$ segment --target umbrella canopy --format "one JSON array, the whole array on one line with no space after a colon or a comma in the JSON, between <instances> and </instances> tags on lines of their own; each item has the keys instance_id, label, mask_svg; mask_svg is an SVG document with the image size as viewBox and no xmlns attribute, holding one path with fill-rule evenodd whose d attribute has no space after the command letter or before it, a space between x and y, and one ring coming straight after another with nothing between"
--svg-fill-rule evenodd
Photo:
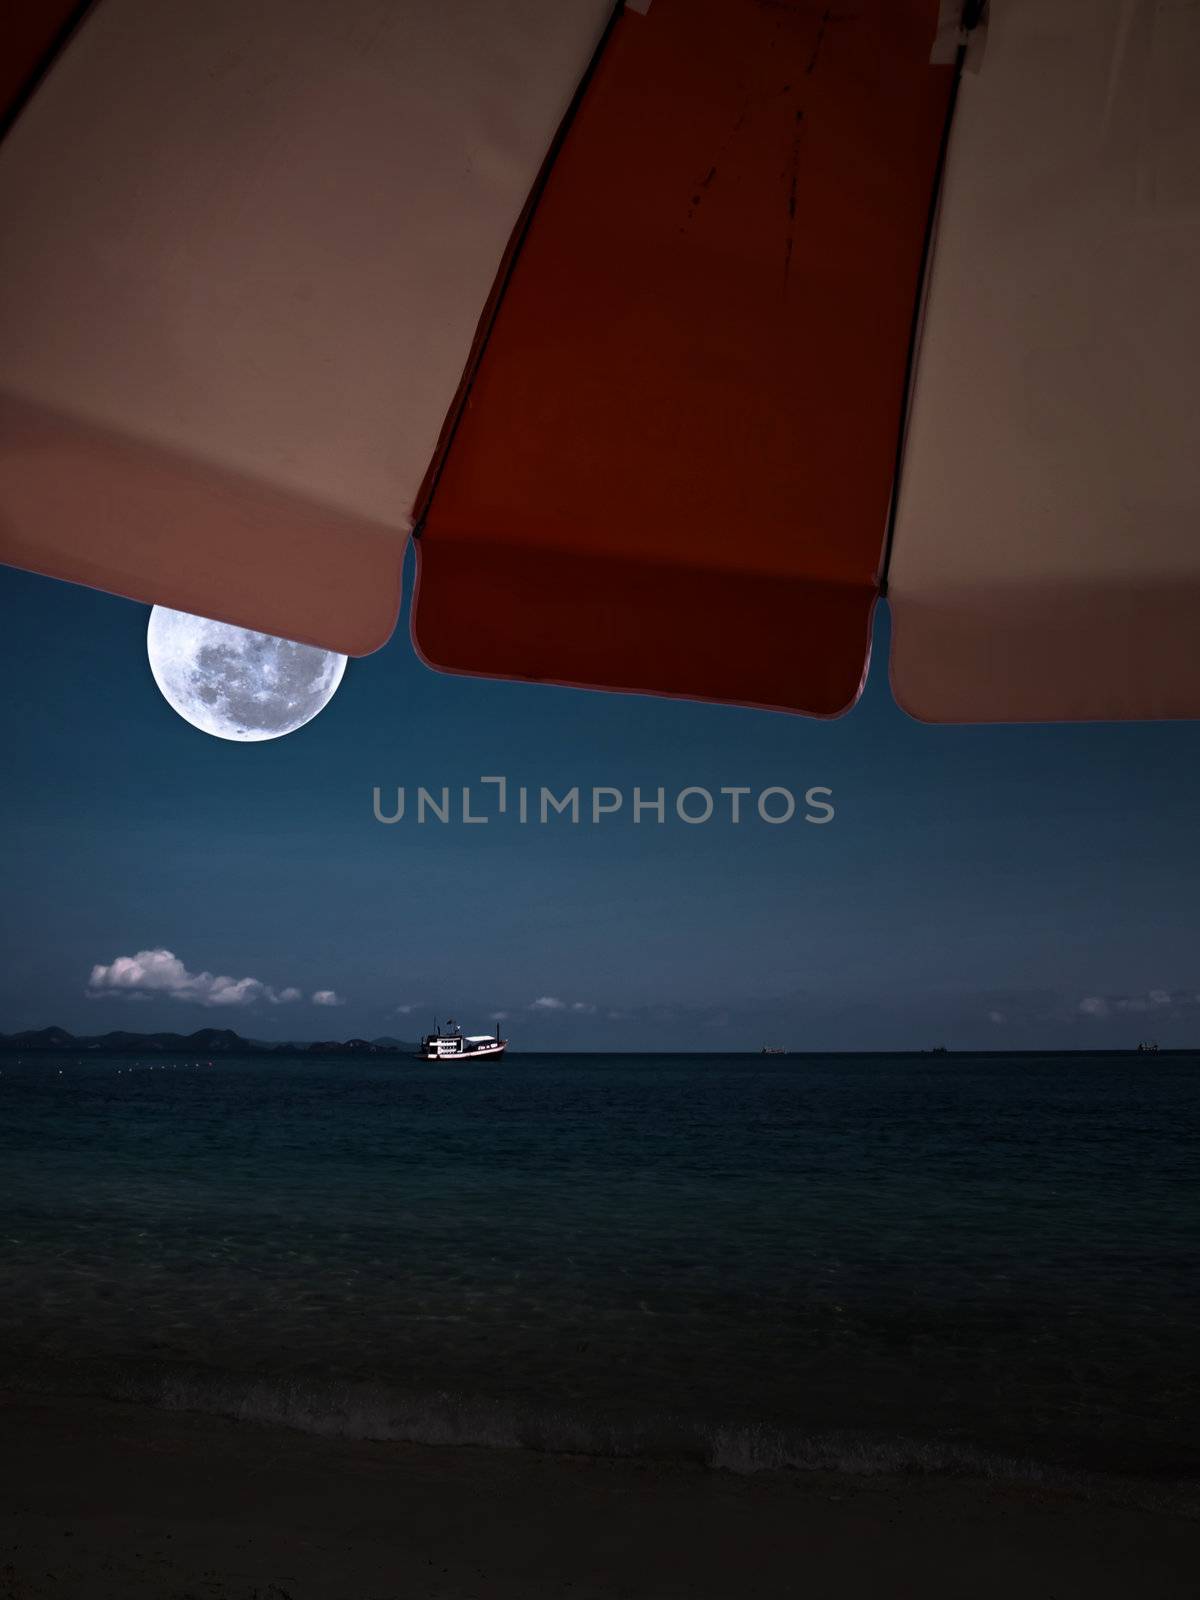
<instances>
[{"instance_id":1,"label":"umbrella canopy","mask_svg":"<svg viewBox=\"0 0 1200 1600\"><path fill-rule=\"evenodd\" d=\"M866 672L872 607L885 590L895 613L893 683L904 708L933 722L1196 715L1200 691L1192 612L1200 577L1196 282L1200 280L1200 11L1136 0L993 0L986 28L963 34L959 6L934 0L864 0L843 11L809 0L442 0L216 0L200 9L97 0L31 96L30 77L79 9L47 0L31 9L5 92L25 106L0 149L0 558L35 570L355 655L378 648L394 628L406 535L420 535L414 640L444 670L723 700L833 716L854 703Z\"/></svg>"}]
</instances>

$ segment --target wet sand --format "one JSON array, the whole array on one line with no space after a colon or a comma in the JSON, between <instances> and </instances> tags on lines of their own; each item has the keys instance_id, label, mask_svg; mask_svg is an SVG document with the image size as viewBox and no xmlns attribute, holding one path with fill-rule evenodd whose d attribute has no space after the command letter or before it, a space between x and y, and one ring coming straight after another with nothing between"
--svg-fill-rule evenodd
<instances>
[{"instance_id":1,"label":"wet sand","mask_svg":"<svg viewBox=\"0 0 1200 1600\"><path fill-rule=\"evenodd\" d=\"M1056 1600L1192 1596L1200 1566L1200 1523L1181 1510L966 1479L777 1473L743 1476L675 1465L327 1439L260 1425L105 1402L12 1399L0 1400L0 1600L401 1600L644 1600L704 1597L905 1600Z\"/></svg>"}]
</instances>

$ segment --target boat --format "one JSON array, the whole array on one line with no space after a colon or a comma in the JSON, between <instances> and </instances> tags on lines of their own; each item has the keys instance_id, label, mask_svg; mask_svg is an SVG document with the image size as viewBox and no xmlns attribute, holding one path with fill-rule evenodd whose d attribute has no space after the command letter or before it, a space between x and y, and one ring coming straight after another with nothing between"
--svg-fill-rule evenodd
<instances>
[{"instance_id":1,"label":"boat","mask_svg":"<svg viewBox=\"0 0 1200 1600\"><path fill-rule=\"evenodd\" d=\"M494 1035L465 1035L454 1019L449 1019L444 1030L440 1030L436 1021L432 1032L422 1037L416 1059L429 1060L457 1061L501 1057L506 1050L507 1041L501 1038L498 1025Z\"/></svg>"},{"instance_id":2,"label":"boat","mask_svg":"<svg viewBox=\"0 0 1200 1600\"><path fill-rule=\"evenodd\" d=\"M1147 1054L1155 1054L1159 1052L1159 1046L1157 1041L1140 1041L1137 1046L1136 1053Z\"/></svg>"},{"instance_id":3,"label":"boat","mask_svg":"<svg viewBox=\"0 0 1200 1600\"><path fill-rule=\"evenodd\" d=\"M785 1047L764 1045L761 1049L761 1054L765 1056L781 1056L787 1053Z\"/></svg>"}]
</instances>

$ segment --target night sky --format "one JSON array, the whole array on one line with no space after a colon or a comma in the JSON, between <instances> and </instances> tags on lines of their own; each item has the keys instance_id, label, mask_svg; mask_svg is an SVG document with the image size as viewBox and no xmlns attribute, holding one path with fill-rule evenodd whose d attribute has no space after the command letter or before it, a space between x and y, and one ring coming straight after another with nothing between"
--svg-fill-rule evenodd
<instances>
[{"instance_id":1,"label":"night sky","mask_svg":"<svg viewBox=\"0 0 1200 1600\"><path fill-rule=\"evenodd\" d=\"M871 680L857 709L831 724L775 713L440 676L416 660L404 618L386 649L349 666L339 695L311 725L277 742L241 746L209 738L181 721L158 695L145 658L147 607L0 567L5 683L1 1031L57 1024L78 1032L230 1025L251 1038L414 1037L439 1015L481 1032L498 1012L515 1049L811 1049L1115 1047L1153 1036L1166 1048L1200 1039L1200 888L1195 840L1200 810L1200 727L1197 723L934 729L912 722L893 704L886 681L887 608L880 606ZM376 822L371 790L405 788L473 785L490 773L531 788L610 785L626 792L624 811L600 823L520 825L513 813L482 826ZM674 793L686 785L833 789L833 823L766 825L751 809L741 824L631 821L633 785ZM145 951L170 951L178 963L137 994L88 991L93 968Z\"/></svg>"}]
</instances>

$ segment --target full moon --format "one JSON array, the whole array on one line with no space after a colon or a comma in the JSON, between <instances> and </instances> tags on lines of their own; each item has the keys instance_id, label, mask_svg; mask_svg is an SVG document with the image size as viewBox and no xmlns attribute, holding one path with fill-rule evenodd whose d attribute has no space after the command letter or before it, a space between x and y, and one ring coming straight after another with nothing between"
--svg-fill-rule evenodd
<instances>
[{"instance_id":1,"label":"full moon","mask_svg":"<svg viewBox=\"0 0 1200 1600\"><path fill-rule=\"evenodd\" d=\"M157 606L152 608L146 639L150 666L159 689L175 711L195 727L215 737L241 742L264 741L292 733L321 712L341 683L347 659L344 655Z\"/></svg>"}]
</instances>

